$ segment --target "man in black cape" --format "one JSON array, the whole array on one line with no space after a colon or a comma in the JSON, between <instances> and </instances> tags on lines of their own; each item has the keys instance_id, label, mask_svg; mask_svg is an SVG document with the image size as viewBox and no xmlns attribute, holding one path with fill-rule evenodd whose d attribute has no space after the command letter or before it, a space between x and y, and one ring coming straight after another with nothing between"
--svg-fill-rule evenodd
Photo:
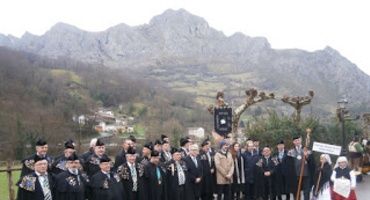
<instances>
[{"instance_id":1,"label":"man in black cape","mask_svg":"<svg viewBox=\"0 0 370 200\"><path fill-rule=\"evenodd\" d=\"M101 158L105 157L109 157L105 154L105 144L99 139L98 139L94 148L94 153L91 155L90 156L83 165L84 166L84 170L88 176L88 177L92 177L93 175L99 171L101 171L100 166L99 167Z\"/></svg>"},{"instance_id":2,"label":"man in black cape","mask_svg":"<svg viewBox=\"0 0 370 200\"><path fill-rule=\"evenodd\" d=\"M72 155L66 158L66 170L58 174L55 179L56 183L55 191L56 195L56 200L85 200L88 194L89 194L89 190L87 190L87 185L88 187L89 180L87 176L83 176L79 170L80 166L80 160L74 152Z\"/></svg>"},{"instance_id":3,"label":"man in black cape","mask_svg":"<svg viewBox=\"0 0 370 200\"><path fill-rule=\"evenodd\" d=\"M99 166L100 170L93 175L91 179L91 186L92 194L89 200L122 200L125 195L124 192L120 178L118 174L114 173L109 169L111 169L111 165L109 157L105 156L103 156L100 160Z\"/></svg>"},{"instance_id":4,"label":"man in black cape","mask_svg":"<svg viewBox=\"0 0 370 200\"><path fill-rule=\"evenodd\" d=\"M122 200L144 200L148 197L146 197L146 193L144 185L144 165L136 161L136 151L131 147L127 150L126 155L126 162L122 164L122 165L118 167L117 172L121 178L122 180L123 187L125 191L125 195Z\"/></svg>"},{"instance_id":5,"label":"man in black cape","mask_svg":"<svg viewBox=\"0 0 370 200\"><path fill-rule=\"evenodd\" d=\"M257 161L260 159L260 155L254 152L254 145L252 140L248 140L246 144L247 149L242 155L244 159L245 165L244 163L246 182L245 192L246 196L246 200L250 200L255 199L255 188L256 190L255 183L255 170Z\"/></svg>"},{"instance_id":6,"label":"man in black cape","mask_svg":"<svg viewBox=\"0 0 370 200\"><path fill-rule=\"evenodd\" d=\"M151 151L151 156L149 164L145 167L144 173L145 181L145 186L147 194L147 200L167 200L166 179L165 172L163 168L159 165L160 163L160 159L159 152L155 150Z\"/></svg>"},{"instance_id":7,"label":"man in black cape","mask_svg":"<svg viewBox=\"0 0 370 200\"><path fill-rule=\"evenodd\" d=\"M201 196L202 200L211 200L213 199L214 187L215 181L216 183L215 176L215 167L213 157L211 154L210 149L210 143L206 140L202 142L201 147L200 153L199 155L200 161L203 167L202 168L203 180L201 183Z\"/></svg>"},{"instance_id":8,"label":"man in black cape","mask_svg":"<svg viewBox=\"0 0 370 200\"><path fill-rule=\"evenodd\" d=\"M141 165L145 166L150 162L150 158L151 152L152 151L154 147L153 148L153 144L152 142L148 142L145 144L144 145L142 149L142 153L140 157L138 159L138 163L143 164Z\"/></svg>"},{"instance_id":9,"label":"man in black cape","mask_svg":"<svg viewBox=\"0 0 370 200\"><path fill-rule=\"evenodd\" d=\"M171 200L186 200L187 190L186 181L187 183L187 170L186 163L182 160L181 159L181 150L174 147L171 150L172 156L172 160L167 163L166 169L167 181L168 199Z\"/></svg>"},{"instance_id":10,"label":"man in black cape","mask_svg":"<svg viewBox=\"0 0 370 200\"><path fill-rule=\"evenodd\" d=\"M275 186L275 193L277 196L278 200L282 200L282 195L286 195L286 200L290 200L290 194L288 189L288 185L287 181L288 181L287 177L289 172L287 169L287 151L285 147L284 141L280 141L277 145L277 149L274 155L274 157L278 162L277 166L276 167L274 178Z\"/></svg>"},{"instance_id":11,"label":"man in black cape","mask_svg":"<svg viewBox=\"0 0 370 200\"><path fill-rule=\"evenodd\" d=\"M126 162L126 153L128 149L131 145L132 148L132 142L129 138L125 138L127 139L124 139L122 143L122 147L120 151L118 153L115 158L114 169L114 170L118 170L116 169L121 165Z\"/></svg>"},{"instance_id":12,"label":"man in black cape","mask_svg":"<svg viewBox=\"0 0 370 200\"><path fill-rule=\"evenodd\" d=\"M44 158L48 161L48 170L51 170L51 167L53 162L53 158L48 155L47 154L48 149L48 145L46 141L43 139L38 139L36 142L36 148L35 146L36 152L36 153L22 160L22 168L20 177L22 178L24 175L29 174L34 171L34 165L35 161L33 160L37 157Z\"/></svg>"},{"instance_id":13,"label":"man in black cape","mask_svg":"<svg viewBox=\"0 0 370 200\"><path fill-rule=\"evenodd\" d=\"M85 152L80 155L80 159L82 163L85 163L88 158L93 154L94 154L94 150L97 140L97 138L92 138L90 142L88 151Z\"/></svg>"},{"instance_id":14,"label":"man in black cape","mask_svg":"<svg viewBox=\"0 0 370 200\"><path fill-rule=\"evenodd\" d=\"M274 187L273 177L275 173L277 162L278 161L271 157L271 151L270 147L266 146L262 149L262 154L261 158L257 161L255 171L255 177L256 197L257 199L262 197L262 199L267 200L272 199L270 200L275 200Z\"/></svg>"},{"instance_id":15,"label":"man in black cape","mask_svg":"<svg viewBox=\"0 0 370 200\"><path fill-rule=\"evenodd\" d=\"M53 162L51 172L55 175L67 170L66 166L67 160L67 158L71 156L75 151L75 149L74 142L71 140L67 140L64 145L64 150L63 154L55 158L55 161Z\"/></svg>"},{"instance_id":16,"label":"man in black cape","mask_svg":"<svg viewBox=\"0 0 370 200\"><path fill-rule=\"evenodd\" d=\"M28 174L25 174L18 183L18 187L17 200L51 200L55 198L55 194L53 192L54 185L54 181L51 175L47 172L48 166L48 162L45 157L40 157L35 154L32 160L34 161L33 165L34 171Z\"/></svg>"},{"instance_id":17,"label":"man in black cape","mask_svg":"<svg viewBox=\"0 0 370 200\"><path fill-rule=\"evenodd\" d=\"M287 178L289 183L288 188L289 186L290 193L293 193L295 199L297 195L300 176L301 166L303 162L304 165L302 177L301 191L298 192L300 196L303 189L304 196L304 200L310 200L310 192L314 183L313 184L313 180L315 169L315 163L313 155L311 151L307 150L305 151L302 145L302 138L299 136L294 136L293 141L294 147L288 151L287 156L288 154L287 161L287 170L293 173L289 173Z\"/></svg>"}]
</instances>

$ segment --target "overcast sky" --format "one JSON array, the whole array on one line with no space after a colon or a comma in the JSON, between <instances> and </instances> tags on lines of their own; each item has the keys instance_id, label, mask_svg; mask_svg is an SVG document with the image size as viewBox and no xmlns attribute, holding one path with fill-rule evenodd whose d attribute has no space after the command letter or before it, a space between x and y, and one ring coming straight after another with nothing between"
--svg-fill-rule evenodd
<instances>
[{"instance_id":1,"label":"overcast sky","mask_svg":"<svg viewBox=\"0 0 370 200\"><path fill-rule=\"evenodd\" d=\"M154 16L162 13L169 8L176 9L183 8L196 15L203 17L215 29L223 31L227 36L237 32L242 32L250 36L262 36L267 38L273 48L281 49L286 48L297 48L312 51L318 50L330 46L337 50L369 75L370 73L370 57L368 51L370 44L370 2L365 0L229 0L104 0L3 0L0 3L0 33L13 35L19 37L26 31L37 35L41 35L57 22L64 22L88 31L101 31L120 23L125 23L129 25L138 25L146 23Z\"/></svg>"}]
</instances>

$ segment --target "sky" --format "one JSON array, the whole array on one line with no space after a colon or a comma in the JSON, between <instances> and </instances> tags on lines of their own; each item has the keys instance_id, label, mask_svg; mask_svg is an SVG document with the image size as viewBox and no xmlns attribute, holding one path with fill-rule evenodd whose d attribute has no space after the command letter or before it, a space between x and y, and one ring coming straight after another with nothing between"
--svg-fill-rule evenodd
<instances>
[{"instance_id":1,"label":"sky","mask_svg":"<svg viewBox=\"0 0 370 200\"><path fill-rule=\"evenodd\" d=\"M241 32L250 36L259 36L266 37L274 49L296 48L311 51L319 50L329 46L337 50L344 56L357 65L361 70L370 75L370 57L368 51L370 44L370 3L365 0L31 0L1 0L0 5L0 33L7 35L9 34L20 37L27 31L33 34L42 35L59 21L70 24L87 31L102 31L112 26L123 23L133 26L148 23L153 16L158 15L169 9L178 9L182 8L205 19L211 27L221 31L228 36L236 32Z\"/></svg>"}]
</instances>

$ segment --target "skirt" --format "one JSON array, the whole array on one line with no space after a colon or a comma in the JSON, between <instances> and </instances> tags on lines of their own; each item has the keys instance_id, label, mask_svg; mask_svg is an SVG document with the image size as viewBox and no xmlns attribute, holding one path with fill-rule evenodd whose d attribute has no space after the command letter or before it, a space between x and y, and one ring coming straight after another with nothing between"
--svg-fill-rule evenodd
<instances>
[{"instance_id":1,"label":"skirt","mask_svg":"<svg viewBox=\"0 0 370 200\"><path fill-rule=\"evenodd\" d=\"M333 200L357 200L357 198L354 190L351 190L350 194L348 198L346 198L334 192L332 192Z\"/></svg>"}]
</instances>

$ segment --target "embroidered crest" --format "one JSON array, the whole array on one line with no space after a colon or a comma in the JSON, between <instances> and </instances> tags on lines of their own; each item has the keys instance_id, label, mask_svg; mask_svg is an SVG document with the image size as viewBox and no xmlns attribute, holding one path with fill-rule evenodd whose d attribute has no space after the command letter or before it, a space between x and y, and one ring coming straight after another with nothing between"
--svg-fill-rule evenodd
<instances>
[{"instance_id":1,"label":"embroidered crest","mask_svg":"<svg viewBox=\"0 0 370 200\"><path fill-rule=\"evenodd\" d=\"M275 157L274 157L270 160L272 160L275 166L277 166L279 163L278 159Z\"/></svg>"},{"instance_id":2,"label":"embroidered crest","mask_svg":"<svg viewBox=\"0 0 370 200\"><path fill-rule=\"evenodd\" d=\"M144 165L140 164L138 164L137 168L139 177L142 177L144 174Z\"/></svg>"},{"instance_id":3,"label":"embroidered crest","mask_svg":"<svg viewBox=\"0 0 370 200\"><path fill-rule=\"evenodd\" d=\"M86 173L81 173L81 175L85 180L88 184L90 182L89 178Z\"/></svg>"},{"instance_id":4,"label":"embroidered crest","mask_svg":"<svg viewBox=\"0 0 370 200\"><path fill-rule=\"evenodd\" d=\"M115 178L117 182L120 182L121 180L120 176L118 174L114 173L113 177Z\"/></svg>"},{"instance_id":5,"label":"embroidered crest","mask_svg":"<svg viewBox=\"0 0 370 200\"><path fill-rule=\"evenodd\" d=\"M34 160L32 159L28 160L25 160L24 163L25 166L33 171L34 169Z\"/></svg>"},{"instance_id":6,"label":"embroidered crest","mask_svg":"<svg viewBox=\"0 0 370 200\"><path fill-rule=\"evenodd\" d=\"M76 179L72 176L70 176L66 178L67 183L72 186L75 186L77 183Z\"/></svg>"},{"instance_id":7,"label":"embroidered crest","mask_svg":"<svg viewBox=\"0 0 370 200\"><path fill-rule=\"evenodd\" d=\"M118 168L117 172L121 178L121 179L125 180L129 180L130 175L127 165L122 165Z\"/></svg>"},{"instance_id":8,"label":"embroidered crest","mask_svg":"<svg viewBox=\"0 0 370 200\"><path fill-rule=\"evenodd\" d=\"M31 176L24 176L22 179L22 180L19 185L19 187L24 189L28 191L35 191L35 184L37 177Z\"/></svg>"},{"instance_id":9,"label":"embroidered crest","mask_svg":"<svg viewBox=\"0 0 370 200\"><path fill-rule=\"evenodd\" d=\"M103 189L109 189L109 186L108 181L106 178L103 183Z\"/></svg>"},{"instance_id":10,"label":"embroidered crest","mask_svg":"<svg viewBox=\"0 0 370 200\"><path fill-rule=\"evenodd\" d=\"M200 156L200 159L203 160L208 160L207 156L204 154Z\"/></svg>"}]
</instances>

